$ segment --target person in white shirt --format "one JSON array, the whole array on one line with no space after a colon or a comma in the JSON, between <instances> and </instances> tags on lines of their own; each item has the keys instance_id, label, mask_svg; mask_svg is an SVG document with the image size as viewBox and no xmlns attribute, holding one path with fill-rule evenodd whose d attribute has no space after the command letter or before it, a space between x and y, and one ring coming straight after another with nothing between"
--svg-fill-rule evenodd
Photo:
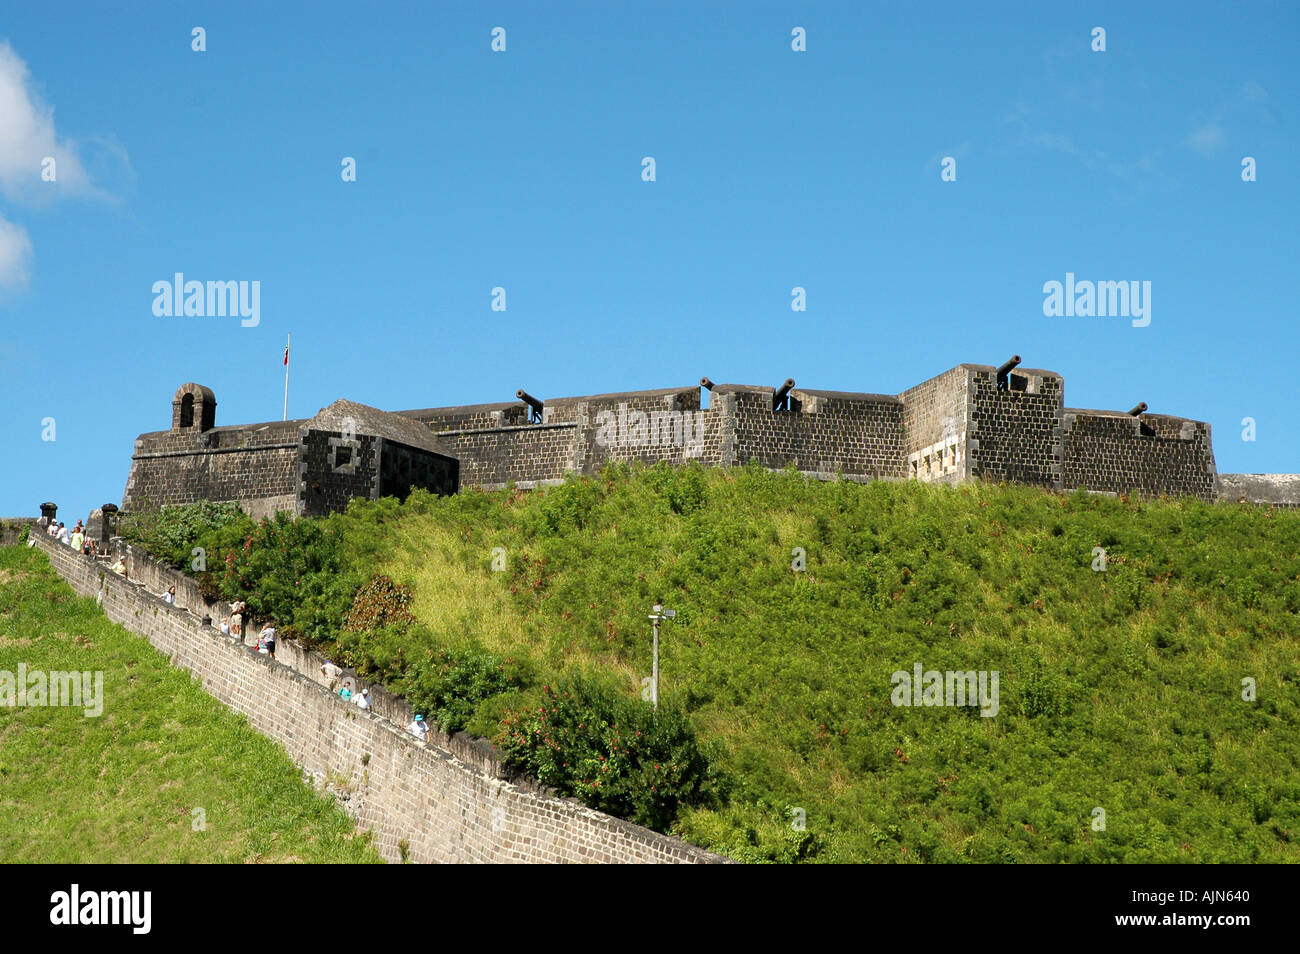
<instances>
[{"instance_id":1,"label":"person in white shirt","mask_svg":"<svg viewBox=\"0 0 1300 954\"><path fill-rule=\"evenodd\" d=\"M70 535L68 530L62 522L59 525L58 535L57 540L65 545L70 545Z\"/></svg>"},{"instance_id":2,"label":"person in white shirt","mask_svg":"<svg viewBox=\"0 0 1300 954\"><path fill-rule=\"evenodd\" d=\"M272 620L264 628L259 635L259 643L272 660L275 656L276 631Z\"/></svg>"},{"instance_id":3,"label":"person in white shirt","mask_svg":"<svg viewBox=\"0 0 1300 954\"><path fill-rule=\"evenodd\" d=\"M320 668L326 680L327 685L331 692L335 691L338 685L339 678L343 673L343 669L335 664L330 659L326 659Z\"/></svg>"},{"instance_id":4,"label":"person in white shirt","mask_svg":"<svg viewBox=\"0 0 1300 954\"><path fill-rule=\"evenodd\" d=\"M428 731L427 726L423 719L423 715L416 714L412 723L408 727L409 732L423 742L427 742Z\"/></svg>"},{"instance_id":5,"label":"person in white shirt","mask_svg":"<svg viewBox=\"0 0 1300 954\"><path fill-rule=\"evenodd\" d=\"M162 597L164 601L169 604L174 604L176 596L175 590L175 586L171 586L167 592Z\"/></svg>"},{"instance_id":6,"label":"person in white shirt","mask_svg":"<svg viewBox=\"0 0 1300 954\"><path fill-rule=\"evenodd\" d=\"M223 617L220 624L219 629L222 635L230 636L230 626L227 618Z\"/></svg>"},{"instance_id":7,"label":"person in white shirt","mask_svg":"<svg viewBox=\"0 0 1300 954\"><path fill-rule=\"evenodd\" d=\"M369 689L367 687L353 697L354 704L360 709L367 710L371 708Z\"/></svg>"}]
</instances>

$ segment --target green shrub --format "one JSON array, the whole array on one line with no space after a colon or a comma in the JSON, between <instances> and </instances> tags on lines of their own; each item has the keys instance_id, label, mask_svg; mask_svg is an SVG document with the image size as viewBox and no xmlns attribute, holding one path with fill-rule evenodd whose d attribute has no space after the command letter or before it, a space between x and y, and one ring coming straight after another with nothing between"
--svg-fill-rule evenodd
<instances>
[{"instance_id":1,"label":"green shrub","mask_svg":"<svg viewBox=\"0 0 1300 954\"><path fill-rule=\"evenodd\" d=\"M700 510L707 500L706 483L702 468L698 464L682 467L660 462L648 471L646 479L649 484L668 505L669 509L676 514L687 516Z\"/></svg>"},{"instance_id":2,"label":"green shrub","mask_svg":"<svg viewBox=\"0 0 1300 954\"><path fill-rule=\"evenodd\" d=\"M381 627L395 627L399 629L414 623L415 619L410 610L413 598L410 588L396 583L388 576L377 574L357 591L350 609L343 619L343 629L350 631L366 631Z\"/></svg>"},{"instance_id":3,"label":"green shrub","mask_svg":"<svg viewBox=\"0 0 1300 954\"><path fill-rule=\"evenodd\" d=\"M582 529L602 495L598 486L591 478L570 476L563 485L553 488L540 499L534 513L534 529L542 536L570 533Z\"/></svg>"},{"instance_id":4,"label":"green shrub","mask_svg":"<svg viewBox=\"0 0 1300 954\"><path fill-rule=\"evenodd\" d=\"M891 593L899 583L899 573L886 556L873 554L862 561L857 573L857 586L863 592L870 608L878 612L884 610L891 602Z\"/></svg>"},{"instance_id":5,"label":"green shrub","mask_svg":"<svg viewBox=\"0 0 1300 954\"><path fill-rule=\"evenodd\" d=\"M255 525L250 532L243 526L221 529L203 539L211 541L208 556L210 571L220 574L219 589L224 599L244 599L255 618L275 620L285 637L300 639L307 647L334 639L358 589L360 569L350 567L344 557L340 530L332 522L293 518L284 511ZM233 546L228 534L233 529L247 534L241 545Z\"/></svg>"},{"instance_id":6,"label":"green shrub","mask_svg":"<svg viewBox=\"0 0 1300 954\"><path fill-rule=\"evenodd\" d=\"M158 510L123 516L119 530L120 535L131 544L140 546L151 554L175 567L189 571L193 568L193 547L200 545L200 538L225 527L247 522L247 518L237 503L202 501L193 504L166 506Z\"/></svg>"},{"instance_id":7,"label":"green shrub","mask_svg":"<svg viewBox=\"0 0 1300 954\"><path fill-rule=\"evenodd\" d=\"M441 649L430 653L429 659L409 664L402 676L394 681L392 688L447 733L463 730L473 717L479 704L495 696L520 689L524 684L524 671L519 665L476 647L462 650Z\"/></svg>"},{"instance_id":8,"label":"green shrub","mask_svg":"<svg viewBox=\"0 0 1300 954\"><path fill-rule=\"evenodd\" d=\"M733 860L747 864L792 864L828 858L827 839L811 830L802 820L796 823L801 807L791 805L774 805L770 799L763 798L750 805L726 805L720 814L683 810L682 834L698 842L707 843Z\"/></svg>"},{"instance_id":9,"label":"green shrub","mask_svg":"<svg viewBox=\"0 0 1300 954\"><path fill-rule=\"evenodd\" d=\"M1035 663L1022 674L1020 691L1015 708L1019 715L1027 717L1043 717L1054 719L1069 711L1069 689L1066 681L1053 669Z\"/></svg>"},{"instance_id":10,"label":"green shrub","mask_svg":"<svg viewBox=\"0 0 1300 954\"><path fill-rule=\"evenodd\" d=\"M682 805L704 805L712 799L716 787L709 761L700 749L693 726L681 708L665 703L656 710L647 704L622 695L608 687L579 677L555 686L543 686L541 704L534 710L513 713L505 718L498 744L506 763L593 807L660 831L668 830Z\"/></svg>"},{"instance_id":11,"label":"green shrub","mask_svg":"<svg viewBox=\"0 0 1300 954\"><path fill-rule=\"evenodd\" d=\"M361 676L387 684L401 676L406 667L405 647L415 644L415 638L423 633L423 627L402 627L378 627L369 631L343 630L337 634L333 646L335 661L355 669Z\"/></svg>"}]
</instances>

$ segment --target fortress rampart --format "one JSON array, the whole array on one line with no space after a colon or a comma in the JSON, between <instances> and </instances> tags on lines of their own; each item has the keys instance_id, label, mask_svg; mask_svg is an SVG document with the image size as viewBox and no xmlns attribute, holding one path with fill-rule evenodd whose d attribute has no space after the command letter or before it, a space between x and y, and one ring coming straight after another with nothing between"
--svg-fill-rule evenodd
<instances>
[{"instance_id":1,"label":"fortress rampart","mask_svg":"<svg viewBox=\"0 0 1300 954\"><path fill-rule=\"evenodd\" d=\"M1212 502L1221 496L1208 423L1146 411L1145 403L1127 412L1065 407L1063 378L1052 371L1020 367L1018 356L1002 366L962 364L896 395L805 389L788 380L782 388L712 383L654 390L540 400L520 391L516 401L388 412L340 399L308 420L216 427L216 398L208 388L186 383L173 397L172 429L139 435L121 508L128 511L205 499L238 501L254 516L282 510L314 516L344 507L350 497L404 496L414 486L445 494L475 486L493 490L512 483L525 488L561 481L567 474L593 474L611 460L731 466L754 461L773 470L792 466L810 477L857 480L910 479L929 482L1010 481L1061 491L1186 495Z\"/></svg>"}]
</instances>

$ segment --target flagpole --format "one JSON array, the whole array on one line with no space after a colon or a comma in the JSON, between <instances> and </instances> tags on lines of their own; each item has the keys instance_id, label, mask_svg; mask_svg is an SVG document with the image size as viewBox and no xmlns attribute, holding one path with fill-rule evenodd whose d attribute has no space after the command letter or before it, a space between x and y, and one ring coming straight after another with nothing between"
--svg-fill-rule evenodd
<instances>
[{"instance_id":1,"label":"flagpole","mask_svg":"<svg viewBox=\"0 0 1300 954\"><path fill-rule=\"evenodd\" d=\"M288 363L289 357L290 340L291 336L287 334L286 342L285 365L285 377L284 400L284 406L282 420L287 421L287 400L289 381L289 367Z\"/></svg>"}]
</instances>

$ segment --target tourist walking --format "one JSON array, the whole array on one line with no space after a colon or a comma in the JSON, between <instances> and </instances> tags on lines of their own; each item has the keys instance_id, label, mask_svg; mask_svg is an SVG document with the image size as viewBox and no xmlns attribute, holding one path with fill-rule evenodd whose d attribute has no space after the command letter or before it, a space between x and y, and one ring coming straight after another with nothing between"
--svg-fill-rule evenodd
<instances>
[{"instance_id":1,"label":"tourist walking","mask_svg":"<svg viewBox=\"0 0 1300 954\"><path fill-rule=\"evenodd\" d=\"M275 657L276 631L273 620L268 622L259 635L259 644L264 647L267 654L274 660Z\"/></svg>"},{"instance_id":2,"label":"tourist walking","mask_svg":"<svg viewBox=\"0 0 1300 954\"><path fill-rule=\"evenodd\" d=\"M339 678L343 675L344 670L336 665L330 659L326 659L320 668L326 680L326 684L331 692L335 691L338 685Z\"/></svg>"},{"instance_id":3,"label":"tourist walking","mask_svg":"<svg viewBox=\"0 0 1300 954\"><path fill-rule=\"evenodd\" d=\"M243 601L237 600L230 605L231 614L230 621L230 633L243 644L243 616L246 606Z\"/></svg>"},{"instance_id":4,"label":"tourist walking","mask_svg":"<svg viewBox=\"0 0 1300 954\"><path fill-rule=\"evenodd\" d=\"M359 708L365 710L369 710L371 706L369 689L365 688L358 694L353 697L354 704Z\"/></svg>"},{"instance_id":5,"label":"tourist walking","mask_svg":"<svg viewBox=\"0 0 1300 954\"><path fill-rule=\"evenodd\" d=\"M409 732L418 739L423 742L427 742L428 732L427 724L425 723L421 714L416 714L412 723L407 727Z\"/></svg>"}]
</instances>

